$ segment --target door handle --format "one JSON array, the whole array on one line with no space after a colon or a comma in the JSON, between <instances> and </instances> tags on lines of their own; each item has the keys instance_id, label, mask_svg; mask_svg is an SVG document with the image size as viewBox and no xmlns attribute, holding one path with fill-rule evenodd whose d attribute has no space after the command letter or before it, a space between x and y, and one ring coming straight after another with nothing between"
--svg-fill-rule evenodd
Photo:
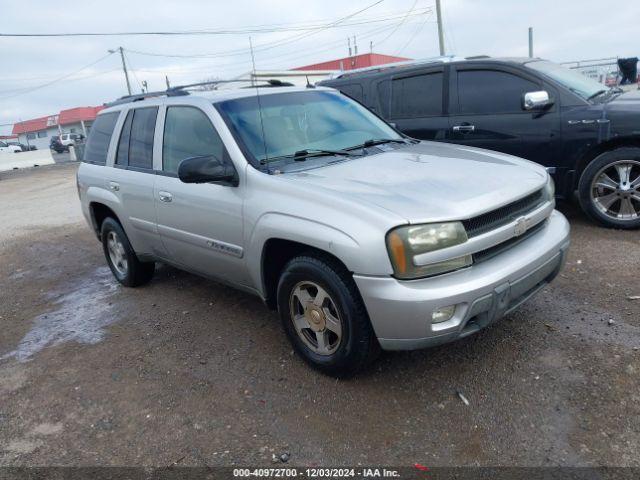
<instances>
[{"instance_id":1,"label":"door handle","mask_svg":"<svg viewBox=\"0 0 640 480\"><path fill-rule=\"evenodd\" d=\"M171 202L173 197L171 193L164 191L159 191L158 193L160 201L167 203Z\"/></svg>"},{"instance_id":2,"label":"door handle","mask_svg":"<svg viewBox=\"0 0 640 480\"><path fill-rule=\"evenodd\" d=\"M111 181L110 183L109 181L109 188L113 191L119 191L120 189L120 185L116 182Z\"/></svg>"},{"instance_id":3,"label":"door handle","mask_svg":"<svg viewBox=\"0 0 640 480\"><path fill-rule=\"evenodd\" d=\"M460 132L465 133L472 132L476 129L474 125L462 124L464 125L457 125L452 127L453 132Z\"/></svg>"}]
</instances>

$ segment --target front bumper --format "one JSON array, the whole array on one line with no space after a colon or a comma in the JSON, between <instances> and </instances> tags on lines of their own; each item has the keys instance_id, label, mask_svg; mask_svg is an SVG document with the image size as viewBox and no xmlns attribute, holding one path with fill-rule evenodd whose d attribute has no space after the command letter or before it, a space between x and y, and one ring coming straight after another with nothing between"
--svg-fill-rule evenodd
<instances>
[{"instance_id":1,"label":"front bumper","mask_svg":"<svg viewBox=\"0 0 640 480\"><path fill-rule=\"evenodd\" d=\"M511 248L490 259L466 269L431 278L409 281L400 281L391 277L353 276L362 296L375 332L383 350L408 350L438 345L463 338L478 331L512 311L555 278L563 266L569 245L569 224L561 213L553 211L543 228L535 234ZM433 311L451 305L457 305L454 316L445 322L432 324L431 320Z\"/></svg>"}]
</instances>

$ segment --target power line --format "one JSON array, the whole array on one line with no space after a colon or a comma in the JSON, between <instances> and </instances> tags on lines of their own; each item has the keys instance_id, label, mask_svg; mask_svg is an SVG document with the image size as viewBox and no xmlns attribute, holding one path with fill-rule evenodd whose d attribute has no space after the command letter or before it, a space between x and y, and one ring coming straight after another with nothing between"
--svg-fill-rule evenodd
<instances>
[{"instance_id":1,"label":"power line","mask_svg":"<svg viewBox=\"0 0 640 480\"><path fill-rule=\"evenodd\" d=\"M428 22L429 17L426 17L424 21L422 23L418 24L416 29L415 29L413 33L408 40L401 48L396 51L396 56L399 56L413 41L420 32L421 32Z\"/></svg>"},{"instance_id":2,"label":"power line","mask_svg":"<svg viewBox=\"0 0 640 480\"><path fill-rule=\"evenodd\" d=\"M189 35L243 35L259 33L269 33L289 31L306 31L311 30L307 27L248 27L250 28L211 30L193 30L171 31L147 31L119 32L78 32L56 33L0 33L0 37L67 37L90 36L166 36ZM376 2L344 18L345 19L349 18L365 11L383 2L385 0L377 0ZM320 29L328 28L326 25L314 27ZM331 22L328 26L333 26ZM338 22L342 21L343 19L338 20Z\"/></svg>"},{"instance_id":3,"label":"power line","mask_svg":"<svg viewBox=\"0 0 640 480\"><path fill-rule=\"evenodd\" d=\"M72 72L57 78L49 82L39 85L35 87L31 87L22 92L0 98L3 100L16 97L23 94L30 93L54 84L60 81L67 79L72 76L100 62L113 54L108 52L108 54Z\"/></svg>"},{"instance_id":4,"label":"power line","mask_svg":"<svg viewBox=\"0 0 640 480\"><path fill-rule=\"evenodd\" d=\"M405 15L397 25L395 29L389 33L389 35L385 37L382 41L378 42L378 46L379 45L383 43L396 33L398 29L402 26L415 7L417 3L418 0L414 0L414 1L411 7L406 13Z\"/></svg>"},{"instance_id":5,"label":"power line","mask_svg":"<svg viewBox=\"0 0 640 480\"><path fill-rule=\"evenodd\" d=\"M128 52L140 55L173 58L213 58L232 57L240 55L249 55L250 51L246 48L209 53L191 54L173 54L154 52L148 52L137 50L127 49ZM256 45L254 47L254 52L262 52L300 40L300 39L309 37L327 29L335 26L339 23L360 13L356 12L352 14L336 21L331 25L326 25L321 29L301 34L296 35L283 39ZM431 11L425 8L425 11L414 14L416 15L423 15ZM391 21L398 18L391 18ZM360 24L365 24L365 21ZM389 19L384 21L390 21Z\"/></svg>"},{"instance_id":6,"label":"power line","mask_svg":"<svg viewBox=\"0 0 640 480\"><path fill-rule=\"evenodd\" d=\"M149 56L153 56L171 58L212 58L234 56L245 53L249 53L248 49L245 48L241 49L235 49L224 51L209 53L187 54L176 54L153 52L140 51L140 50L127 49L128 52L140 55ZM352 22L334 26L337 27L363 25L374 23L385 23L408 17L404 12L402 16L399 15L371 21ZM259 49L261 51L288 43L291 38L255 45L254 51ZM431 12L431 8L426 8L409 15L412 16L421 16ZM295 36L293 40L300 38L300 36ZM327 26L322 29L326 30Z\"/></svg>"}]
</instances>

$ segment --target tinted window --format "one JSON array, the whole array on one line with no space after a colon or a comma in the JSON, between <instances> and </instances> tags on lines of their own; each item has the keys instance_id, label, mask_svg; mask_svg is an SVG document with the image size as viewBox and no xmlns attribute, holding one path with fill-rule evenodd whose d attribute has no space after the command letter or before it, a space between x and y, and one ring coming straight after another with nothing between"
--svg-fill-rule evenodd
<instances>
[{"instance_id":1,"label":"tinted window","mask_svg":"<svg viewBox=\"0 0 640 480\"><path fill-rule=\"evenodd\" d=\"M157 107L135 109L131 126L128 159L128 165L132 167L148 169L153 169L153 142L156 120L158 109Z\"/></svg>"},{"instance_id":2,"label":"tinted window","mask_svg":"<svg viewBox=\"0 0 640 480\"><path fill-rule=\"evenodd\" d=\"M190 157L214 155L221 160L226 161L228 156L223 143L210 121L204 112L197 108L177 106L167 108L164 131L163 148L163 170L168 172L177 173L178 167L181 161Z\"/></svg>"},{"instance_id":3,"label":"tinted window","mask_svg":"<svg viewBox=\"0 0 640 480\"><path fill-rule=\"evenodd\" d=\"M360 102L364 102L364 98L362 84L351 84L340 86L339 90L351 98Z\"/></svg>"},{"instance_id":4,"label":"tinted window","mask_svg":"<svg viewBox=\"0 0 640 480\"><path fill-rule=\"evenodd\" d=\"M84 161L102 164L105 164L109 145L111 138L119 112L112 112L100 115L94 121L92 129L87 142L85 150Z\"/></svg>"},{"instance_id":5,"label":"tinted window","mask_svg":"<svg viewBox=\"0 0 640 480\"><path fill-rule=\"evenodd\" d=\"M500 71L484 70L467 70L458 72L458 91L459 109L461 114L506 113L522 112L522 100L525 92L540 90L539 86L534 83L512 74Z\"/></svg>"},{"instance_id":6,"label":"tinted window","mask_svg":"<svg viewBox=\"0 0 640 480\"><path fill-rule=\"evenodd\" d=\"M132 120L134 112L132 109L128 113L122 129L118 145L116 157L115 164L124 166L128 166L129 150L129 143Z\"/></svg>"},{"instance_id":7,"label":"tinted window","mask_svg":"<svg viewBox=\"0 0 640 480\"><path fill-rule=\"evenodd\" d=\"M434 73L418 75L393 80L392 84L391 117L408 117L438 115L442 115L443 73Z\"/></svg>"},{"instance_id":8,"label":"tinted window","mask_svg":"<svg viewBox=\"0 0 640 480\"><path fill-rule=\"evenodd\" d=\"M377 85L377 88L379 104L380 112L383 117L388 118L390 114L391 80L384 80Z\"/></svg>"}]
</instances>

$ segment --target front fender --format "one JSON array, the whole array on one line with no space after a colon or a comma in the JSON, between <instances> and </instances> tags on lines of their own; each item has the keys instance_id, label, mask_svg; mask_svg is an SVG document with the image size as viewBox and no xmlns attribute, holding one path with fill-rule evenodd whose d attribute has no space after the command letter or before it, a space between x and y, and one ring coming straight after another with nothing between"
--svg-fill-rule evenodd
<instances>
[{"instance_id":1,"label":"front fender","mask_svg":"<svg viewBox=\"0 0 640 480\"><path fill-rule=\"evenodd\" d=\"M349 234L334 227L326 224L304 218L286 214L270 212L263 215L259 218L250 234L247 244L247 263L253 284L262 290L262 251L267 241L271 239L278 239L291 241L307 245L329 253L338 258L351 272L366 273L372 269L371 261L363 251L363 245ZM391 266L385 253L384 260Z\"/></svg>"}]
</instances>

